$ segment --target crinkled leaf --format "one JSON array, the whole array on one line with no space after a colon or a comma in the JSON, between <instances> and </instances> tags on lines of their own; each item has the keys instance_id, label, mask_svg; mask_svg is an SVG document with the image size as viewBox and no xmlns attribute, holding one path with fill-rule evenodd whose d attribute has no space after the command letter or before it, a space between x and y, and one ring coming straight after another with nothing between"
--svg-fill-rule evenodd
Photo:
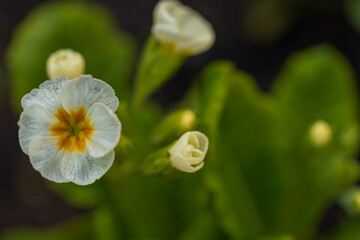
<instances>
[{"instance_id":1,"label":"crinkled leaf","mask_svg":"<svg viewBox=\"0 0 360 240\"><path fill-rule=\"evenodd\" d=\"M317 120L324 120L332 127L334 134L334 141L337 144L332 146L347 154L353 154L357 149L358 137L358 100L356 91L355 78L354 74L345 58L332 47L328 45L320 45L295 54L287 61L274 87L273 91L280 105L288 124L288 131L293 134L293 139L303 139L308 132L309 127Z\"/></svg>"},{"instance_id":2,"label":"crinkled leaf","mask_svg":"<svg viewBox=\"0 0 360 240\"><path fill-rule=\"evenodd\" d=\"M278 101L282 115L281 119L286 130L289 147L288 158L294 160L297 165L297 175L302 177L293 198L288 197L289 201L285 206L292 205L293 222L284 218L281 224L289 231L293 233L299 238L309 238L313 233L324 211L338 192L357 178L358 174L357 165L345 160L356 152L358 143L358 103L354 75L347 61L332 47L328 45L320 45L295 54L287 61L274 87L273 91ZM332 138L327 147L317 148L312 144L308 135L310 126L318 120L323 120L330 124L333 134ZM351 171L352 179L346 179L347 171Z\"/></svg>"},{"instance_id":3,"label":"crinkled leaf","mask_svg":"<svg viewBox=\"0 0 360 240\"><path fill-rule=\"evenodd\" d=\"M232 237L239 239L249 239L259 236L263 232L276 231L275 225L278 216L282 214L280 210L284 200L284 193L293 187L296 176L292 176L293 168L292 163L283 157L284 142L282 130L279 124L279 113L272 99L261 94L250 77L242 73L238 73L233 76L224 110L219 122L216 142L211 143L215 146L215 151L209 167L211 169L210 182L217 187L218 208L222 211L225 225Z\"/></svg>"},{"instance_id":4,"label":"crinkled leaf","mask_svg":"<svg viewBox=\"0 0 360 240\"><path fill-rule=\"evenodd\" d=\"M49 55L58 49L69 48L79 52L84 56L86 64L86 73L103 80L109 83L115 90L120 99L124 99L129 92L129 86L128 78L131 72L135 55L135 49L133 40L126 34L117 30L108 12L96 4L79 2L49 2L41 5L28 15L15 31L7 53L7 61L11 78L12 96L12 104L18 111L20 108L20 101L23 96L48 78L46 75L46 61Z\"/></svg>"},{"instance_id":5,"label":"crinkled leaf","mask_svg":"<svg viewBox=\"0 0 360 240\"><path fill-rule=\"evenodd\" d=\"M204 70L199 79L197 95L200 127L210 138L210 145L209 152L205 161L206 167L202 170L208 186L214 193L215 204L220 216L219 222L231 237L238 239L249 239L260 235L262 231L266 231L264 227L270 229L276 215L278 207L282 202L282 191L292 185L287 181L281 181L289 177L288 164L280 157L281 141L277 121L278 114L273 102L269 98L262 96L249 76L241 72L235 72L232 64L224 61L220 61L212 64Z\"/></svg>"}]
</instances>

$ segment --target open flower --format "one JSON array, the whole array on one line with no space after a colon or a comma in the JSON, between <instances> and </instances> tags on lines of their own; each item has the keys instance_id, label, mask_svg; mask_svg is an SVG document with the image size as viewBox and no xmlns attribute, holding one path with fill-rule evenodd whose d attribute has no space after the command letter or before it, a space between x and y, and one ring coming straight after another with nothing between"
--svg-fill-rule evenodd
<instances>
[{"instance_id":1,"label":"open flower","mask_svg":"<svg viewBox=\"0 0 360 240\"><path fill-rule=\"evenodd\" d=\"M174 167L181 171L191 173L196 171L202 168L204 164L203 161L207 152L208 146L208 139L203 133L196 131L190 131L182 135L179 139L169 150L171 163L173 167Z\"/></svg>"},{"instance_id":2,"label":"open flower","mask_svg":"<svg viewBox=\"0 0 360 240\"><path fill-rule=\"evenodd\" d=\"M82 74L84 74L85 66L85 60L81 54L70 49L60 49L50 55L47 61L46 65L48 77L52 79L59 77L66 77L70 79L78 77Z\"/></svg>"},{"instance_id":3,"label":"open flower","mask_svg":"<svg viewBox=\"0 0 360 240\"><path fill-rule=\"evenodd\" d=\"M174 45L177 51L187 53L185 54L194 55L199 54L209 49L213 45L215 38L214 30L209 22L198 13L190 8L181 4L180 2L173 0L161 0L156 6L154 10L154 23L152 27L152 32L155 38L160 42Z\"/></svg>"},{"instance_id":4,"label":"open flower","mask_svg":"<svg viewBox=\"0 0 360 240\"><path fill-rule=\"evenodd\" d=\"M71 81L64 77L46 81L40 85L39 89L35 89L23 97L21 103L24 110L21 115L18 123L19 127L19 137L20 145L25 154L29 155L31 164L43 177L56 182L73 182L80 185L87 185L100 178L112 165L114 158L114 149L120 138L121 124L114 112L118 107L119 101L111 87L103 81L94 78L90 75L83 75Z\"/></svg>"}]
</instances>

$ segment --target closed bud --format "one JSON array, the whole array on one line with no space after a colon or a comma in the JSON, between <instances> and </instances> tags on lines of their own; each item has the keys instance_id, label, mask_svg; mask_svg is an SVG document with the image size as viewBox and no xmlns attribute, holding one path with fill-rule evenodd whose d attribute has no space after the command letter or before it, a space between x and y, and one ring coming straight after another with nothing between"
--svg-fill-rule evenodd
<instances>
[{"instance_id":1,"label":"closed bud","mask_svg":"<svg viewBox=\"0 0 360 240\"><path fill-rule=\"evenodd\" d=\"M204 164L203 161L207 152L208 146L208 139L203 133L196 131L190 131L182 135L178 140L171 144L156 151L149 156L144 163L142 167L144 173L151 175L156 175L164 177L171 178L182 176L182 172L192 173L202 168Z\"/></svg>"},{"instance_id":2,"label":"closed bud","mask_svg":"<svg viewBox=\"0 0 360 240\"><path fill-rule=\"evenodd\" d=\"M47 60L47 74L50 79L54 79L58 77L65 77L71 79L76 78L83 74L85 69L85 60L81 54L70 49L60 49L49 56Z\"/></svg>"},{"instance_id":3,"label":"closed bud","mask_svg":"<svg viewBox=\"0 0 360 240\"><path fill-rule=\"evenodd\" d=\"M194 126L195 120L195 116L194 112L189 110L186 110L182 112L181 121L181 129L188 130L189 130Z\"/></svg>"},{"instance_id":4,"label":"closed bud","mask_svg":"<svg viewBox=\"0 0 360 240\"><path fill-rule=\"evenodd\" d=\"M177 138L185 132L191 130L194 126L196 121L196 117L193 111L189 110L179 110L172 113L156 126L154 130L152 135L153 135L152 139L155 144L158 144Z\"/></svg>"},{"instance_id":5,"label":"closed bud","mask_svg":"<svg viewBox=\"0 0 360 240\"><path fill-rule=\"evenodd\" d=\"M318 120L312 125L309 131L309 133L310 139L314 146L318 147L322 147L327 145L330 141L332 137L332 130L328 123L322 120Z\"/></svg>"},{"instance_id":6,"label":"closed bud","mask_svg":"<svg viewBox=\"0 0 360 240\"><path fill-rule=\"evenodd\" d=\"M204 160L206 154L208 149L208 140L207 136L200 132L196 131L190 131L192 132L187 132L181 136L173 146L169 149L171 164L173 167L183 172L192 173L202 168L204 164L203 160Z\"/></svg>"}]
</instances>

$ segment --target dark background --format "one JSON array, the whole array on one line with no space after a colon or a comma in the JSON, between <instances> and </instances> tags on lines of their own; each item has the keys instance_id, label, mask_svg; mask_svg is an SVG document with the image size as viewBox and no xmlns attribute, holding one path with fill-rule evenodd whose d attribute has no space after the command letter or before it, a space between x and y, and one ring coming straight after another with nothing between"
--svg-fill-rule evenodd
<instances>
[{"instance_id":1,"label":"dark background","mask_svg":"<svg viewBox=\"0 0 360 240\"><path fill-rule=\"evenodd\" d=\"M261 32L256 33L256 25L266 30L271 28L272 20L279 18L276 11L266 17L256 19L255 23L250 22L250 30L255 30L255 34L249 34L249 27L245 29L244 24L249 23L248 14L258 1L242 0L182 0L183 3L190 6L198 11L213 24L216 34L216 42L211 50L203 54L188 59L175 78L180 81L170 81L152 98L166 107L180 99L198 72L207 64L216 59L227 59L233 61L237 67L253 75L261 88L267 92L287 57L294 52L316 44L327 42L333 44L348 58L358 77L360 66L360 39L359 35L349 22L344 11L343 1L329 0L309 1L305 0L283 1L292 3L282 4L282 12L286 17L286 27L279 33L269 36ZM18 144L17 133L18 128L16 124L18 117L11 110L8 99L8 85L9 79L6 72L5 53L14 29L33 8L45 1L37 0L20 0L16 1L0 0L0 85L1 89L0 116L0 231L10 227L28 225L40 227L47 227L70 218L75 214L87 209L74 209L70 207L59 197L46 188L45 180L37 172L33 170L27 158L22 152ZM130 0L124 1L98 0L97 2L107 8L114 16L120 28L134 36L141 46L149 34L152 22L152 12L157 0ZM338 206L334 205L328 211L323 221L324 229L329 228L335 223L339 215L344 214Z\"/></svg>"}]
</instances>

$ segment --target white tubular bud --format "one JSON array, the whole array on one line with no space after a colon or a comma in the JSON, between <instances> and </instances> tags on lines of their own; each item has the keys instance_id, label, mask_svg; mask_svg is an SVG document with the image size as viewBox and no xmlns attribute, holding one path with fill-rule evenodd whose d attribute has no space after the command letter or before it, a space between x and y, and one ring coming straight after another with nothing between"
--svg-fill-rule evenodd
<instances>
[{"instance_id":1,"label":"white tubular bud","mask_svg":"<svg viewBox=\"0 0 360 240\"><path fill-rule=\"evenodd\" d=\"M176 51L191 55L197 55L211 48L215 40L215 33L210 23L198 13L189 7L183 5L179 2L174 0L160 0L154 10L154 22L152 28L152 32L155 38L161 43L170 44L175 46Z\"/></svg>"}]
</instances>

